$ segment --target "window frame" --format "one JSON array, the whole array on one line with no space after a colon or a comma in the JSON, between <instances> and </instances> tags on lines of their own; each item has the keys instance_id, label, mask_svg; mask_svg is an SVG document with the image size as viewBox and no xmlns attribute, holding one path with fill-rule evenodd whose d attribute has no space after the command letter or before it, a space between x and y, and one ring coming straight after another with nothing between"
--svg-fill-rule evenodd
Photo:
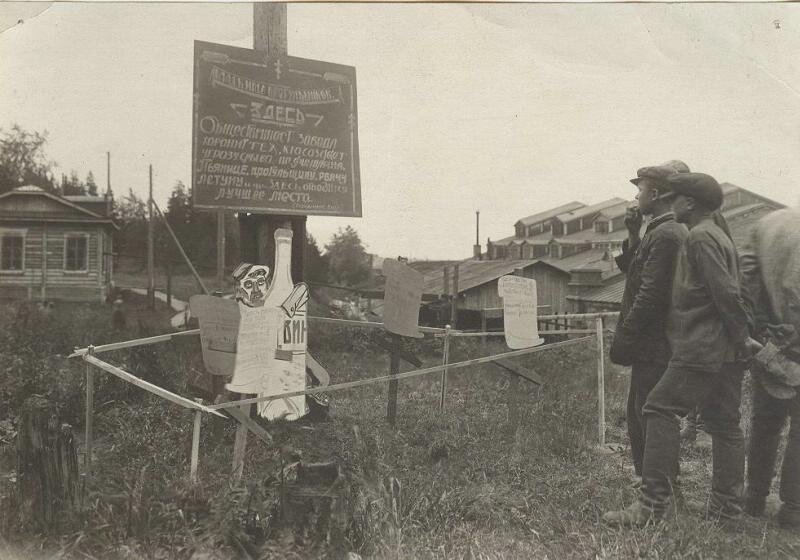
<instances>
[{"instance_id":1,"label":"window frame","mask_svg":"<svg viewBox=\"0 0 800 560\"><path fill-rule=\"evenodd\" d=\"M89 264L90 260L89 256L90 246L90 234L87 232L68 232L64 234L62 269L65 274L71 274L84 275L89 273ZM80 238L84 240L86 244L84 268L80 269L67 269L68 247L69 239L73 239L75 238Z\"/></svg>"},{"instance_id":2,"label":"window frame","mask_svg":"<svg viewBox=\"0 0 800 560\"><path fill-rule=\"evenodd\" d=\"M27 229L4 229L6 228L0 230L0 274L9 275L24 275L26 270L26 256L27 234ZM8 236L9 237L17 237L22 238L22 246L21 269L8 269L2 268L2 258L3 244L2 239Z\"/></svg>"}]
</instances>

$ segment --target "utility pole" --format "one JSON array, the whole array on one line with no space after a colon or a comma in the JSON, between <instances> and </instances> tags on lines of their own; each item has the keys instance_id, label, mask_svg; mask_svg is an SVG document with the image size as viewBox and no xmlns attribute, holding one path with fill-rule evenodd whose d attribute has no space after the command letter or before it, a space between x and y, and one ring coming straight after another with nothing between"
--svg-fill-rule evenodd
<instances>
[{"instance_id":1,"label":"utility pole","mask_svg":"<svg viewBox=\"0 0 800 560\"><path fill-rule=\"evenodd\" d=\"M154 267L154 229L153 206L153 180L152 163L149 166L149 186L148 209L148 227L147 250L148 284L148 304L151 309L155 309L155 290Z\"/></svg>"},{"instance_id":2,"label":"utility pole","mask_svg":"<svg viewBox=\"0 0 800 560\"><path fill-rule=\"evenodd\" d=\"M240 227L240 253L242 261L273 267L275 250L274 231L280 227L293 229L292 252L292 278L294 282L302 282L304 277L304 256L306 221L308 216L292 216L261 214L247 214L241 211L238 215ZM287 3L253 3L254 8L253 23L254 49L265 52L269 58L287 57Z\"/></svg>"},{"instance_id":3,"label":"utility pole","mask_svg":"<svg viewBox=\"0 0 800 560\"><path fill-rule=\"evenodd\" d=\"M225 279L226 242L225 227L225 208L221 208L217 210L217 288L224 291Z\"/></svg>"},{"instance_id":4,"label":"utility pole","mask_svg":"<svg viewBox=\"0 0 800 560\"><path fill-rule=\"evenodd\" d=\"M274 231L280 227L293 230L291 269L292 280L296 283L302 281L304 276L304 256L306 216L287 216L264 214L249 214L242 212L237 214L240 231L240 261L274 267L275 255ZM265 53L268 58L278 58L287 56L287 3L254 3L253 24L254 49ZM242 476L247 438L247 428L242 424L238 427L235 438L232 469L234 478L238 480ZM244 405L241 412L250 417L251 405Z\"/></svg>"}]
</instances>

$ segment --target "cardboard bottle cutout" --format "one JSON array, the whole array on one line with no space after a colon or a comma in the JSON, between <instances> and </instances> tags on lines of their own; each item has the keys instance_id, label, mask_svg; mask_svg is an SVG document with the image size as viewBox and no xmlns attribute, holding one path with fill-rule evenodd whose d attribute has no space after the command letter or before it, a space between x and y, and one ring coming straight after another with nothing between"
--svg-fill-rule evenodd
<instances>
[{"instance_id":1,"label":"cardboard bottle cutout","mask_svg":"<svg viewBox=\"0 0 800 560\"><path fill-rule=\"evenodd\" d=\"M498 294L503 300L504 327L506 343L510 349L522 349L540 345L545 341L538 336L537 311L537 297L536 280L519 276L505 275L498 280Z\"/></svg>"},{"instance_id":2,"label":"cardboard bottle cutout","mask_svg":"<svg viewBox=\"0 0 800 560\"><path fill-rule=\"evenodd\" d=\"M305 356L307 347L307 310L308 290L305 284L294 285L291 275L291 256L292 230L278 228L275 232L275 260L273 277L264 299L263 307L267 312L265 328L267 354L264 358L263 373L259 386L255 392L260 396L306 390ZM304 395L258 403L259 415L269 420L279 419L296 420L307 413L306 399Z\"/></svg>"},{"instance_id":3,"label":"cardboard bottle cutout","mask_svg":"<svg viewBox=\"0 0 800 560\"><path fill-rule=\"evenodd\" d=\"M424 336L418 329L419 312L422 296L424 279L422 274L405 264L395 260L385 259L383 263L383 272L386 278L383 321L385 329L390 332L404 336L419 338Z\"/></svg>"}]
</instances>

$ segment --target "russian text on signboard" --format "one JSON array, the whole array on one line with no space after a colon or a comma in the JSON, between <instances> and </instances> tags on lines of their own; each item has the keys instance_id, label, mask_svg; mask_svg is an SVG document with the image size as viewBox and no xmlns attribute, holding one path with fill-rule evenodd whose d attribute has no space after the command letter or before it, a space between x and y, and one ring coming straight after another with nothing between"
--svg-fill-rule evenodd
<instances>
[{"instance_id":1,"label":"russian text on signboard","mask_svg":"<svg viewBox=\"0 0 800 560\"><path fill-rule=\"evenodd\" d=\"M355 68L293 57L269 58L261 51L195 41L194 81L193 171L192 178L194 205L199 208L227 208L269 213L310 215L361 216L361 203L358 152Z\"/></svg>"}]
</instances>

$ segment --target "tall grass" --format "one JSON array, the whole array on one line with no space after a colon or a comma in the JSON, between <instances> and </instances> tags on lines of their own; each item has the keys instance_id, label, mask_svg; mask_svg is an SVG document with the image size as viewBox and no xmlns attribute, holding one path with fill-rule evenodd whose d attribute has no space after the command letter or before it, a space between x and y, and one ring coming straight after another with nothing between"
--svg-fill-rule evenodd
<instances>
[{"instance_id":1,"label":"tall grass","mask_svg":"<svg viewBox=\"0 0 800 560\"><path fill-rule=\"evenodd\" d=\"M31 542L64 558L334 558L350 551L373 558L799 558L798 542L766 520L749 520L725 528L683 512L663 524L639 530L612 530L600 523L602 512L629 504L633 498L626 452L597 454L595 351L593 342L529 355L517 361L542 375L544 386L512 381L505 372L490 363L450 373L445 408L439 409L440 375L400 381L397 425L393 430L386 425L386 385L372 385L332 394L329 422L270 425L274 446L249 437L243 481L234 484L229 476L235 426L231 420L203 417L199 485L187 482L192 413L104 375L98 375L94 474L86 483L83 511L66 522L58 535L33 535L8 520L2 525L4 540L20 548ZM54 345L2 325L3 364L15 364L13 379L23 370L41 378L24 390L47 390L57 377L64 386L48 393L79 428L82 420L82 367L63 362L54 370L46 357L77 345L137 335L135 331L111 334L107 309L85 309L54 320L65 334ZM289 455L309 462L338 461L346 482L346 525L341 546L333 546L322 533L298 535L280 523L280 476ZM372 332L315 324L310 335L312 352L330 371L333 383L387 374L389 358L371 342ZM107 355L108 360L185 395L189 369L201 367L197 339L180 339L174 343ZM606 363L607 440L626 448L623 420L627 374ZM708 490L710 459L707 450L687 452L682 473L687 491L700 497ZM452 345L452 361L504 351L502 342L459 339ZM440 363L440 340L429 338L414 347L427 366ZM10 417L21 394L5 394ZM50 337L49 325L39 325ZM21 340L27 351L17 352Z\"/></svg>"}]
</instances>

